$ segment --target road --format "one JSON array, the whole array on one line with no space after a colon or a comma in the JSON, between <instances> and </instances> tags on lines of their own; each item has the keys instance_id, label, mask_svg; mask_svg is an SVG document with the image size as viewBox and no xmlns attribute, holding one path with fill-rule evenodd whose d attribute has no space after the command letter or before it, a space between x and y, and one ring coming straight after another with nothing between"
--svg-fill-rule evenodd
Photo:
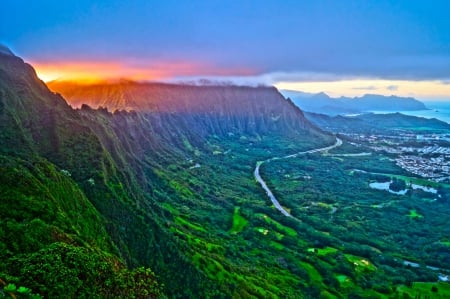
<instances>
[{"instance_id":1,"label":"road","mask_svg":"<svg viewBox=\"0 0 450 299\"><path fill-rule=\"evenodd\" d=\"M327 151L342 145L342 140L336 137L336 141L333 145L326 147L305 151L290 155L280 157L276 157L272 158L262 161L258 161L255 168L254 172L254 176L257 181L262 187L266 192L266 193L276 208L284 215L288 217L292 217L280 204L266 183L262 178L260 174L260 168L262 164L277 160L292 158L302 155L312 153Z\"/></svg>"},{"instance_id":2,"label":"road","mask_svg":"<svg viewBox=\"0 0 450 299\"><path fill-rule=\"evenodd\" d=\"M294 217L282 207L270 189L260 175L260 167L263 163L267 163L271 161L277 160L298 157L296 156L312 153L327 151L342 145L342 140L336 137L336 142L332 145L327 147L315 149L294 154L281 157L276 157L272 158L262 161L258 161L255 168L254 176L259 183L266 192L272 202L277 209L284 215L288 217ZM450 278L448 274L444 273L439 273L439 280L442 281L448 282ZM421 266L416 263L405 260L402 261L405 266L410 266L416 268ZM426 268L436 271L448 271L450 270L425 265ZM337 212L334 207L332 213Z\"/></svg>"}]
</instances>

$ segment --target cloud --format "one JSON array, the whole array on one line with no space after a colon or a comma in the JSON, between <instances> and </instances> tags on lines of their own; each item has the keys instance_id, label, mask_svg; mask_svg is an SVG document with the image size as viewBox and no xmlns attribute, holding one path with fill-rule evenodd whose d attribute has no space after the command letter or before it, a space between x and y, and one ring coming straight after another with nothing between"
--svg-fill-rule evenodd
<instances>
[{"instance_id":1,"label":"cloud","mask_svg":"<svg viewBox=\"0 0 450 299\"><path fill-rule=\"evenodd\" d=\"M326 82L338 82L358 79L356 77L346 76L328 73L312 72L281 72L258 73L257 71L247 70L243 69L240 74L230 75L225 72L222 74L218 72L210 75L194 75L188 74L174 77L165 81L182 83L197 84L201 81L204 80L217 83L223 83L232 82L235 84L239 85L260 86L258 85L270 86L278 84L282 82L285 83L303 83ZM229 70L231 73L232 69Z\"/></svg>"},{"instance_id":2,"label":"cloud","mask_svg":"<svg viewBox=\"0 0 450 299\"><path fill-rule=\"evenodd\" d=\"M352 90L377 90L378 88L374 86L366 86L362 87L353 87Z\"/></svg>"},{"instance_id":3,"label":"cloud","mask_svg":"<svg viewBox=\"0 0 450 299\"><path fill-rule=\"evenodd\" d=\"M286 82L333 82L337 81L353 79L354 78L350 76L340 75L332 73L320 72L282 72L280 71L276 72L271 72L260 76L272 82L281 82L279 81Z\"/></svg>"},{"instance_id":4,"label":"cloud","mask_svg":"<svg viewBox=\"0 0 450 299\"><path fill-rule=\"evenodd\" d=\"M390 85L386 87L387 90L392 91L397 91L399 87L398 85Z\"/></svg>"},{"instance_id":5,"label":"cloud","mask_svg":"<svg viewBox=\"0 0 450 299\"><path fill-rule=\"evenodd\" d=\"M177 77L193 77L200 76L200 78L216 77L220 77L222 81L228 81L227 77L231 76L244 77L251 77L257 73L255 70L242 68L219 68L212 65L201 62L189 61L142 61L139 63L133 60L115 61L91 61L85 60L83 61L32 62L32 64L40 78L47 82L53 80L89 80L93 81L98 80L125 79L149 81L163 81L170 80Z\"/></svg>"},{"instance_id":6,"label":"cloud","mask_svg":"<svg viewBox=\"0 0 450 299\"><path fill-rule=\"evenodd\" d=\"M450 80L450 37L448 30L450 22L445 9L436 9L437 6L447 7L445 1L438 5L433 1L404 1L400 4L393 1L377 1L376 5L369 1L360 1L357 6L351 1L264 1L264 5L258 5L258 1L228 1L226 5L221 1L144 1L114 1L109 5L92 4L90 0L76 1L59 1L57 8L51 1L28 1L27 6L20 1L3 1L0 13L0 40L18 50L17 54L29 60L43 63L47 60L59 59L64 61L83 60L97 61L101 60L118 61L133 57L140 63L148 59L170 62L177 61L194 61L206 63L209 69L179 65L171 67L177 76L196 75L242 75L241 68L259 71L263 73L285 72L293 79L282 79L282 73L276 81L327 81L315 77L317 73L332 73L341 76L366 77L393 80Z\"/></svg>"}]
</instances>

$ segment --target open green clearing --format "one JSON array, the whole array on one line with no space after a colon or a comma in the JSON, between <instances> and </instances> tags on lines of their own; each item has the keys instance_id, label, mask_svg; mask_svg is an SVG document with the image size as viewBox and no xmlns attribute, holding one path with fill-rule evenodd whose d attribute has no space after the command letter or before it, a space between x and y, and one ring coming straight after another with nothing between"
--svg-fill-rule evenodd
<instances>
[{"instance_id":1,"label":"open green clearing","mask_svg":"<svg viewBox=\"0 0 450 299\"><path fill-rule=\"evenodd\" d=\"M330 254L335 253L339 250L338 249L331 247L326 247L324 248L308 248L307 252L315 253L320 256L324 256Z\"/></svg>"},{"instance_id":2,"label":"open green clearing","mask_svg":"<svg viewBox=\"0 0 450 299\"><path fill-rule=\"evenodd\" d=\"M241 215L239 214L240 207L235 207L234 209L232 226L230 230L230 233L234 234L239 233L243 230L248 223L248 220Z\"/></svg>"},{"instance_id":3,"label":"open green clearing","mask_svg":"<svg viewBox=\"0 0 450 299\"><path fill-rule=\"evenodd\" d=\"M418 298L419 295L421 299L422 298L437 299L446 298L450 298L450 284L446 283L424 282L415 282L409 287L405 286L401 286L397 288L397 292L402 295L406 294L410 296L409 298Z\"/></svg>"},{"instance_id":4,"label":"open green clearing","mask_svg":"<svg viewBox=\"0 0 450 299\"><path fill-rule=\"evenodd\" d=\"M292 237L293 237L297 236L297 232L293 229L282 224L272 219L267 215L263 214L257 214L254 216L264 219L264 221L271 225L280 232L283 233L284 233Z\"/></svg>"},{"instance_id":5,"label":"open green clearing","mask_svg":"<svg viewBox=\"0 0 450 299\"><path fill-rule=\"evenodd\" d=\"M376 271L376 267L366 258L356 256L349 254L345 254L345 256L349 262L351 262L355 267L356 271L365 271L367 270L372 271Z\"/></svg>"},{"instance_id":6,"label":"open green clearing","mask_svg":"<svg viewBox=\"0 0 450 299\"><path fill-rule=\"evenodd\" d=\"M413 219L418 218L418 219L423 218L423 215L419 214L415 209L411 209L413 210L410 210L408 215L407 216Z\"/></svg>"}]
</instances>

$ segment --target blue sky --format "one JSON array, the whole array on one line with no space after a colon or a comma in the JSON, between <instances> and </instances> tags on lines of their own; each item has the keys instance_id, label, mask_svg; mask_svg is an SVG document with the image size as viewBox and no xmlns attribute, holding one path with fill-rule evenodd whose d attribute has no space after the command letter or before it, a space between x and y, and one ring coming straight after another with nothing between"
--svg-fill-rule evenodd
<instances>
[{"instance_id":1,"label":"blue sky","mask_svg":"<svg viewBox=\"0 0 450 299\"><path fill-rule=\"evenodd\" d=\"M450 1L281 1L172 1L20 1L3 1L0 13L0 41L30 62L45 64L69 62L120 62L123 67L138 69L142 67L157 69L169 63L171 72L163 76L255 76L270 83L281 81L286 82L327 81L363 79L442 81L448 83L450 79ZM182 69L177 75L177 68L180 64Z\"/></svg>"}]
</instances>

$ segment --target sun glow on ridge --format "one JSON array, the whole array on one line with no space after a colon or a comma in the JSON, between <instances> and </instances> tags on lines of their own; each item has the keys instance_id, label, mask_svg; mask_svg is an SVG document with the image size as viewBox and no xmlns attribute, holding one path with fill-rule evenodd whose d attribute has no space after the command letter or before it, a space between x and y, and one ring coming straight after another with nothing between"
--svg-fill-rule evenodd
<instances>
[{"instance_id":1,"label":"sun glow on ridge","mask_svg":"<svg viewBox=\"0 0 450 299\"><path fill-rule=\"evenodd\" d=\"M230 69L211 66L206 64L191 62L153 62L149 63L145 62L129 62L125 63L115 62L101 62L83 61L79 62L31 62L38 75L44 82L48 82L56 80L67 80L90 83L107 80L120 79L124 78L132 80L159 81L181 77L218 75L225 76L237 74L244 75L254 74L254 71L249 69Z\"/></svg>"},{"instance_id":2,"label":"sun glow on ridge","mask_svg":"<svg viewBox=\"0 0 450 299\"><path fill-rule=\"evenodd\" d=\"M117 63L107 62L78 62L74 63L32 63L38 75L43 81L47 82L55 80L73 80L81 82L92 82L127 77L125 78L136 80L155 80L163 78L167 76L164 72L157 70L145 69L147 70L131 68L125 66Z\"/></svg>"}]
</instances>

